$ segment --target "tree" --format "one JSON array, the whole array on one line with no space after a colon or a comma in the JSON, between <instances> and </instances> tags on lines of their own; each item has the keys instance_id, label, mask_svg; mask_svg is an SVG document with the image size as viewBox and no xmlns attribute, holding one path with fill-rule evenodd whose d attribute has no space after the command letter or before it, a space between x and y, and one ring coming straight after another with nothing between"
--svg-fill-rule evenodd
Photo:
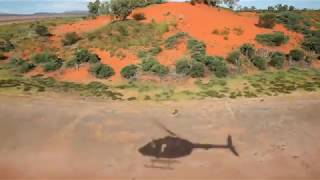
<instances>
[{"instance_id":1,"label":"tree","mask_svg":"<svg viewBox=\"0 0 320 180\"><path fill-rule=\"evenodd\" d=\"M233 9L235 5L240 1L238 0L224 0L224 4L226 4L229 8Z\"/></svg>"},{"instance_id":2,"label":"tree","mask_svg":"<svg viewBox=\"0 0 320 180\"><path fill-rule=\"evenodd\" d=\"M96 16L99 14L100 2L100 0L97 0L93 2L89 2L88 7L90 15L95 17Z\"/></svg>"},{"instance_id":3,"label":"tree","mask_svg":"<svg viewBox=\"0 0 320 180\"><path fill-rule=\"evenodd\" d=\"M136 6L135 4L135 0L111 0L110 3L110 14L116 18L116 19L125 20L132 12Z\"/></svg>"}]
</instances>

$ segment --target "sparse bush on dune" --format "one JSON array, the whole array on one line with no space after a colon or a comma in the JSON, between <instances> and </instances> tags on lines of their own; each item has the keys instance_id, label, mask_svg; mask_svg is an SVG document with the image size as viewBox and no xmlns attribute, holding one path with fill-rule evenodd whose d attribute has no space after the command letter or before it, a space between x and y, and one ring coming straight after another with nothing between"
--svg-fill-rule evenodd
<instances>
[{"instance_id":1,"label":"sparse bush on dune","mask_svg":"<svg viewBox=\"0 0 320 180\"><path fill-rule=\"evenodd\" d=\"M289 54L290 59L294 61L300 61L304 60L305 55L303 50L298 49L294 49L290 51Z\"/></svg>"},{"instance_id":2,"label":"sparse bush on dune","mask_svg":"<svg viewBox=\"0 0 320 180\"><path fill-rule=\"evenodd\" d=\"M10 65L19 72L22 73L26 73L30 71L35 68L35 65L32 63L30 63L23 59L19 58L12 58L10 61Z\"/></svg>"},{"instance_id":3,"label":"sparse bush on dune","mask_svg":"<svg viewBox=\"0 0 320 180\"><path fill-rule=\"evenodd\" d=\"M90 68L90 71L92 75L93 75L97 78L101 79L105 79L109 78L115 74L114 69L108 65L99 63L95 63L97 64L93 64Z\"/></svg>"},{"instance_id":4,"label":"sparse bush on dune","mask_svg":"<svg viewBox=\"0 0 320 180\"><path fill-rule=\"evenodd\" d=\"M150 72L160 76L163 76L169 73L169 68L159 63L155 58L151 57L143 59L142 64L141 62L141 67L143 71L148 72Z\"/></svg>"},{"instance_id":5,"label":"sparse bush on dune","mask_svg":"<svg viewBox=\"0 0 320 180\"><path fill-rule=\"evenodd\" d=\"M203 62L205 61L206 53L206 44L202 42L195 39L189 39L187 43L187 47L190 52L191 56L192 59L199 62Z\"/></svg>"},{"instance_id":6,"label":"sparse bush on dune","mask_svg":"<svg viewBox=\"0 0 320 180\"><path fill-rule=\"evenodd\" d=\"M228 73L228 70L227 65L223 57L219 57L207 56L205 62L205 63L210 71L214 73L216 77L223 78L221 77L226 77Z\"/></svg>"},{"instance_id":7,"label":"sparse bush on dune","mask_svg":"<svg viewBox=\"0 0 320 180\"><path fill-rule=\"evenodd\" d=\"M247 43L243 44L240 48L240 51L242 54L250 59L254 57L255 55L255 50L256 52L254 45L252 44Z\"/></svg>"},{"instance_id":8,"label":"sparse bush on dune","mask_svg":"<svg viewBox=\"0 0 320 180\"><path fill-rule=\"evenodd\" d=\"M40 36L44 36L44 37L52 35L49 33L49 32L48 28L46 26L42 25L37 25L35 28L35 32Z\"/></svg>"},{"instance_id":9,"label":"sparse bush on dune","mask_svg":"<svg viewBox=\"0 0 320 180\"><path fill-rule=\"evenodd\" d=\"M259 27L268 28L273 28L275 26L276 22L276 16L277 15L268 13L266 14L262 14L259 16L259 20L258 25Z\"/></svg>"},{"instance_id":10,"label":"sparse bush on dune","mask_svg":"<svg viewBox=\"0 0 320 180\"><path fill-rule=\"evenodd\" d=\"M226 60L231 63L235 65L239 66L241 65L241 61L240 59L241 53L238 51L234 51L232 52L227 56Z\"/></svg>"},{"instance_id":11,"label":"sparse bush on dune","mask_svg":"<svg viewBox=\"0 0 320 180\"><path fill-rule=\"evenodd\" d=\"M61 68L63 64L63 61L56 55L52 53L48 52L45 52L37 54L33 56L32 56L31 60L36 64L41 64L45 71L53 71L57 70Z\"/></svg>"},{"instance_id":12,"label":"sparse bush on dune","mask_svg":"<svg viewBox=\"0 0 320 180\"><path fill-rule=\"evenodd\" d=\"M259 56L255 56L252 60L252 62L254 65L255 66L260 70L266 70L267 68L267 63L266 59L263 59L265 58Z\"/></svg>"},{"instance_id":13,"label":"sparse bush on dune","mask_svg":"<svg viewBox=\"0 0 320 180\"><path fill-rule=\"evenodd\" d=\"M194 61L191 63L191 67L189 75L193 78L204 77L205 70L205 66L200 62Z\"/></svg>"},{"instance_id":14,"label":"sparse bush on dune","mask_svg":"<svg viewBox=\"0 0 320 180\"><path fill-rule=\"evenodd\" d=\"M310 34L306 35L302 43L302 47L307 50L309 51L313 51L318 54L320 54L320 30L316 30L318 31L311 31Z\"/></svg>"},{"instance_id":15,"label":"sparse bush on dune","mask_svg":"<svg viewBox=\"0 0 320 180\"><path fill-rule=\"evenodd\" d=\"M75 64L79 65L83 63L91 63L91 64L100 62L101 59L100 58L97 54L92 53L87 49L79 49L75 52L74 57L74 59L73 60ZM73 62L70 62L70 66L72 63Z\"/></svg>"},{"instance_id":16,"label":"sparse bush on dune","mask_svg":"<svg viewBox=\"0 0 320 180\"><path fill-rule=\"evenodd\" d=\"M80 40L82 38L75 32L71 32L66 34L65 34L64 38L62 40L63 45L65 46L69 46L74 44Z\"/></svg>"},{"instance_id":17,"label":"sparse bush on dune","mask_svg":"<svg viewBox=\"0 0 320 180\"><path fill-rule=\"evenodd\" d=\"M191 59L185 58L181 59L176 62L176 73L179 74L185 75L189 75L191 68Z\"/></svg>"},{"instance_id":18,"label":"sparse bush on dune","mask_svg":"<svg viewBox=\"0 0 320 180\"><path fill-rule=\"evenodd\" d=\"M275 52L271 54L270 59L271 59L270 61L270 65L278 69L279 69L283 68L286 57L284 53L279 52Z\"/></svg>"},{"instance_id":19,"label":"sparse bush on dune","mask_svg":"<svg viewBox=\"0 0 320 180\"><path fill-rule=\"evenodd\" d=\"M269 46L279 46L283 44L286 44L289 40L289 36L287 36L282 32L275 32L271 34L260 34L256 35L256 41L257 41L261 44Z\"/></svg>"},{"instance_id":20,"label":"sparse bush on dune","mask_svg":"<svg viewBox=\"0 0 320 180\"><path fill-rule=\"evenodd\" d=\"M189 36L187 33L183 32L179 32L174 35L169 37L165 42L165 47L169 49L171 49L175 47L180 41L182 39L186 37L190 37Z\"/></svg>"},{"instance_id":21,"label":"sparse bush on dune","mask_svg":"<svg viewBox=\"0 0 320 180\"><path fill-rule=\"evenodd\" d=\"M125 67L121 70L121 73L122 77L126 78L127 79L131 79L135 77L137 75L139 67L136 65L129 65Z\"/></svg>"}]
</instances>

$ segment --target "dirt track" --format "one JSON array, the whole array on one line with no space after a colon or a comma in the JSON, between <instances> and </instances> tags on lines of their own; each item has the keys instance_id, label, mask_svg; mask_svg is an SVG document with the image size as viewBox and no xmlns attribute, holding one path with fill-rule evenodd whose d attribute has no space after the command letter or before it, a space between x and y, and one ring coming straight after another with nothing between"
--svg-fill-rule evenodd
<instances>
[{"instance_id":1,"label":"dirt track","mask_svg":"<svg viewBox=\"0 0 320 180\"><path fill-rule=\"evenodd\" d=\"M98 102L66 99L62 100L51 99L0 96L0 178L91 178L166 179L247 179L251 178L264 179L312 179L320 179L320 120L320 95L299 97L286 97L268 98L263 101L259 99L226 101L222 100L156 103L136 102ZM195 150L191 155L184 158L178 159L179 163L173 165L174 170L152 169L144 167L149 163L149 158L142 155L136 150L154 138L163 137L167 135L162 129L155 125L154 121L159 121L180 136L196 143L225 143L226 135L231 134L240 157L235 156L226 150ZM179 110L176 115L171 115L175 110Z\"/></svg>"}]
</instances>

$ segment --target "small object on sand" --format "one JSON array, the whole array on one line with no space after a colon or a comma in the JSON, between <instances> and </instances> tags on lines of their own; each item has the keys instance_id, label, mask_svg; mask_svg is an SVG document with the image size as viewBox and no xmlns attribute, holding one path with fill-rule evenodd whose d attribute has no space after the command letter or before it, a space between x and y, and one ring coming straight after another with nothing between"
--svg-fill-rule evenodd
<instances>
[{"instance_id":1,"label":"small object on sand","mask_svg":"<svg viewBox=\"0 0 320 180\"><path fill-rule=\"evenodd\" d=\"M172 113L173 116L177 115L179 112L179 110L175 109Z\"/></svg>"}]
</instances>

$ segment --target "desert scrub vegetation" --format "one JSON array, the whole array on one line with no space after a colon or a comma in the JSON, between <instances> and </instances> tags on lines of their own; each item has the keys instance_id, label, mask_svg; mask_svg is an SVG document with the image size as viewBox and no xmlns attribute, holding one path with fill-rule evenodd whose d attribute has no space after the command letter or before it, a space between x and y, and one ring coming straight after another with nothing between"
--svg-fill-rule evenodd
<instances>
[{"instance_id":1,"label":"desert scrub vegetation","mask_svg":"<svg viewBox=\"0 0 320 180\"><path fill-rule=\"evenodd\" d=\"M33 63L27 62L28 61L20 58L13 58L10 60L10 64L11 68L12 68L16 71L20 73L26 73L30 71L35 68L35 65Z\"/></svg>"},{"instance_id":2,"label":"desert scrub vegetation","mask_svg":"<svg viewBox=\"0 0 320 180\"><path fill-rule=\"evenodd\" d=\"M66 65L68 67L76 67L84 63L91 63L89 64L99 63L101 61L100 57L96 54L89 51L88 49L80 48L75 51L73 59L67 62Z\"/></svg>"},{"instance_id":3,"label":"desert scrub vegetation","mask_svg":"<svg viewBox=\"0 0 320 180\"><path fill-rule=\"evenodd\" d=\"M164 76L168 74L169 72L169 68L161 64L153 57L148 57L150 58L145 58L143 59L141 64L140 65L143 71L155 74L159 76Z\"/></svg>"},{"instance_id":4,"label":"desert scrub vegetation","mask_svg":"<svg viewBox=\"0 0 320 180\"><path fill-rule=\"evenodd\" d=\"M78 42L81 38L76 32L71 32L66 34L65 34L63 39L61 40L63 45L65 46L69 46L74 44Z\"/></svg>"},{"instance_id":5,"label":"desert scrub vegetation","mask_svg":"<svg viewBox=\"0 0 320 180\"><path fill-rule=\"evenodd\" d=\"M224 58L222 57L214 56L216 57L211 56L207 56L205 60L205 64L211 72L213 72L215 76L219 78L226 77L228 73L228 68Z\"/></svg>"},{"instance_id":6,"label":"desert scrub vegetation","mask_svg":"<svg viewBox=\"0 0 320 180\"><path fill-rule=\"evenodd\" d=\"M38 24L38 25L35 26L35 32L40 36L46 37L51 35L48 29L49 28L43 25Z\"/></svg>"},{"instance_id":7,"label":"desert scrub vegetation","mask_svg":"<svg viewBox=\"0 0 320 180\"><path fill-rule=\"evenodd\" d=\"M296 61L300 61L304 60L305 56L305 54L303 50L299 49L294 49L289 52L289 56L290 60Z\"/></svg>"},{"instance_id":8,"label":"desert scrub vegetation","mask_svg":"<svg viewBox=\"0 0 320 180\"><path fill-rule=\"evenodd\" d=\"M253 44L246 43L240 46L240 51L242 54L250 59L254 57L255 56L255 52L256 50Z\"/></svg>"},{"instance_id":9,"label":"desert scrub vegetation","mask_svg":"<svg viewBox=\"0 0 320 180\"><path fill-rule=\"evenodd\" d=\"M0 37L0 51L4 52L8 52L15 49L15 46L10 40L6 39L1 39Z\"/></svg>"},{"instance_id":10,"label":"desert scrub vegetation","mask_svg":"<svg viewBox=\"0 0 320 180\"><path fill-rule=\"evenodd\" d=\"M132 16L134 20L139 21L147 19L146 18L144 13L134 13Z\"/></svg>"},{"instance_id":11,"label":"desert scrub vegetation","mask_svg":"<svg viewBox=\"0 0 320 180\"><path fill-rule=\"evenodd\" d=\"M138 72L139 68L137 65L129 65L125 67L121 70L121 76L127 79L134 79L136 76Z\"/></svg>"},{"instance_id":12,"label":"desert scrub vegetation","mask_svg":"<svg viewBox=\"0 0 320 180\"><path fill-rule=\"evenodd\" d=\"M63 60L59 58L56 54L49 52L45 51L47 52L40 53L32 56L31 59L33 63L38 65L38 64L42 66L44 70L44 71L48 72L51 71L55 71L61 68L63 64Z\"/></svg>"},{"instance_id":13,"label":"desert scrub vegetation","mask_svg":"<svg viewBox=\"0 0 320 180\"><path fill-rule=\"evenodd\" d=\"M283 68L286 58L286 55L284 53L280 52L273 52L270 57L270 62L269 62L271 66L275 67L275 68L279 69Z\"/></svg>"},{"instance_id":14,"label":"desert scrub vegetation","mask_svg":"<svg viewBox=\"0 0 320 180\"><path fill-rule=\"evenodd\" d=\"M189 35L185 32L179 32L167 38L165 42L165 46L167 49L171 49L175 48L177 44L179 44L181 40L185 38L189 38Z\"/></svg>"},{"instance_id":15,"label":"desert scrub vegetation","mask_svg":"<svg viewBox=\"0 0 320 180\"><path fill-rule=\"evenodd\" d=\"M184 58L182 59L177 61L176 64L176 73L179 74L186 76L190 76L193 78L205 77L204 76L205 71L205 67L201 62L193 61L192 59Z\"/></svg>"},{"instance_id":16,"label":"desert scrub vegetation","mask_svg":"<svg viewBox=\"0 0 320 180\"><path fill-rule=\"evenodd\" d=\"M267 14L262 14L259 16L259 20L258 25L260 27L266 28L270 28L270 29L274 27L276 23L276 15L271 13L265 13Z\"/></svg>"},{"instance_id":17,"label":"desert scrub vegetation","mask_svg":"<svg viewBox=\"0 0 320 180\"><path fill-rule=\"evenodd\" d=\"M283 44L286 44L289 40L289 36L287 36L282 32L275 32L271 34L260 34L256 35L256 41L260 43L261 44L269 46L279 46Z\"/></svg>"},{"instance_id":18,"label":"desert scrub vegetation","mask_svg":"<svg viewBox=\"0 0 320 180\"><path fill-rule=\"evenodd\" d=\"M251 61L252 61L253 65L259 69L260 70L266 70L267 68L267 60L263 57L259 56L255 56Z\"/></svg>"},{"instance_id":19,"label":"desert scrub vegetation","mask_svg":"<svg viewBox=\"0 0 320 180\"><path fill-rule=\"evenodd\" d=\"M87 47L95 47L113 51L120 49L128 49L133 48L133 49L153 47L159 46L161 42L163 32L160 32L158 29L157 24L153 23L143 23L133 20L127 20L125 21L116 21L107 25L104 27L87 35L88 38Z\"/></svg>"},{"instance_id":20,"label":"desert scrub vegetation","mask_svg":"<svg viewBox=\"0 0 320 180\"><path fill-rule=\"evenodd\" d=\"M92 65L91 64L90 70L91 74L97 78L102 79L107 79L114 75L115 73L114 69L110 66L105 64L97 63Z\"/></svg>"},{"instance_id":21,"label":"desert scrub vegetation","mask_svg":"<svg viewBox=\"0 0 320 180\"><path fill-rule=\"evenodd\" d=\"M196 61L204 63L203 62L205 61L206 53L206 44L203 42L192 38L187 41L187 47L189 51L191 58Z\"/></svg>"}]
</instances>

